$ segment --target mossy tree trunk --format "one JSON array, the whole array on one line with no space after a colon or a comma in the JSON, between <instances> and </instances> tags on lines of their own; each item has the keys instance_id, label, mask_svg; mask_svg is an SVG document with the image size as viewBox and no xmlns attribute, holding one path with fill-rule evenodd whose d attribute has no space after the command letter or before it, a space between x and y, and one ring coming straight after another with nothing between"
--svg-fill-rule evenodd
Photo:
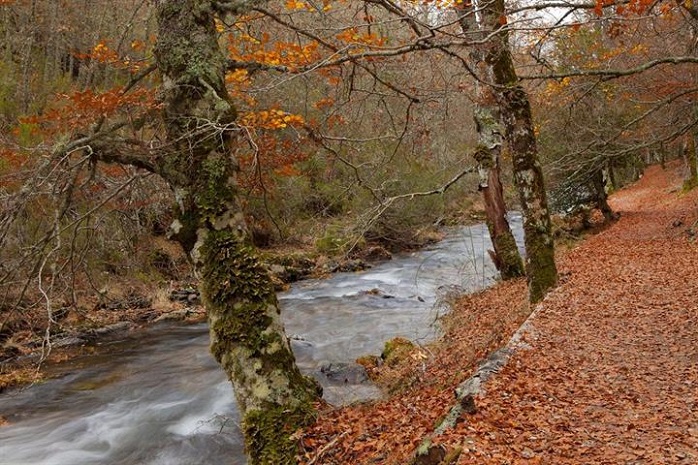
<instances>
[{"instance_id":1,"label":"mossy tree trunk","mask_svg":"<svg viewBox=\"0 0 698 465\"><path fill-rule=\"evenodd\" d=\"M201 273L203 299L208 312L212 353L223 367L232 383L241 413L248 457L251 464L295 464L296 446L289 436L313 419L313 403L319 396L318 386L299 372L283 329L278 303L268 274L257 258L240 206L236 175L239 168L230 151L231 138L236 112L224 85L226 61L219 47L214 21L214 11L211 0L157 0L158 38L156 58L162 77L163 116L167 134L166 152L158 159L159 171L175 190L181 213L173 226L174 236L191 255Z\"/></svg>"},{"instance_id":2,"label":"mossy tree trunk","mask_svg":"<svg viewBox=\"0 0 698 465\"><path fill-rule=\"evenodd\" d=\"M686 135L686 140L684 154L688 169L688 177L684 183L684 189L691 189L698 186L698 153L696 150L696 140L698 137L698 130L694 126ZM690 37L687 48L687 54L694 57L698 52L698 5L694 2L677 2L690 16L689 23L691 30ZM688 116L694 121L698 118L698 103L693 103L691 106L692 114ZM692 79L694 83L698 83L698 72L692 70Z\"/></svg>"},{"instance_id":3,"label":"mossy tree trunk","mask_svg":"<svg viewBox=\"0 0 698 465\"><path fill-rule=\"evenodd\" d=\"M526 254L526 272L528 283L530 301L534 303L540 301L550 289L557 284L557 271L554 256L554 247L551 224L543 178L542 170L538 160L538 153L530 105L526 91L521 85L516 74L508 40L507 25L503 24L502 18L507 18L503 0L492 0L477 6L484 30L490 33L484 60L490 71L492 88L501 112L501 121L505 129L506 137L513 161L514 177L523 211Z\"/></svg>"},{"instance_id":4,"label":"mossy tree trunk","mask_svg":"<svg viewBox=\"0 0 698 465\"><path fill-rule=\"evenodd\" d=\"M478 146L473 155L476 161L480 178L478 188L482 194L485 207L486 221L494 250L492 259L504 280L524 276L524 265L506 216L506 206L504 201L500 162L504 140L504 132L501 126L499 107L492 88L476 80L475 105L474 118L478 135ZM469 55L469 65L472 70L477 71L480 79L485 82L492 82L492 71L485 61L485 57L491 47L491 41L485 41L487 34L483 24L478 23L476 15L472 12L462 15L460 23L463 31L471 36L473 41L483 41L472 46Z\"/></svg>"}]
</instances>

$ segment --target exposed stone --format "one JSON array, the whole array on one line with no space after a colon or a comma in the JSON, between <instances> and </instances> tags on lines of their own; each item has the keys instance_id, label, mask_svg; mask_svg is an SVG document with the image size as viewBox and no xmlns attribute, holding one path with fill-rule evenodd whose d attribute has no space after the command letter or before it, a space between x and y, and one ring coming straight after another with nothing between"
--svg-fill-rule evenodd
<instances>
[{"instance_id":1,"label":"exposed stone","mask_svg":"<svg viewBox=\"0 0 698 465\"><path fill-rule=\"evenodd\" d=\"M99 337L107 335L113 335L117 333L124 332L128 331L131 327L131 323L127 322L119 322L110 325L95 329L89 330L84 333L84 337L90 340Z\"/></svg>"},{"instance_id":2,"label":"exposed stone","mask_svg":"<svg viewBox=\"0 0 698 465\"><path fill-rule=\"evenodd\" d=\"M55 348L67 347L83 345L88 341L82 338L73 336L68 336L70 337L65 337L52 341L52 346Z\"/></svg>"},{"instance_id":3,"label":"exposed stone","mask_svg":"<svg viewBox=\"0 0 698 465\"><path fill-rule=\"evenodd\" d=\"M361 364L343 363L329 363L320 367L318 374L321 380L325 380L331 384L362 384L368 382L369 378L365 368Z\"/></svg>"},{"instance_id":4,"label":"exposed stone","mask_svg":"<svg viewBox=\"0 0 698 465\"><path fill-rule=\"evenodd\" d=\"M313 353L315 350L315 345L311 342L297 336L291 336L289 338L292 351L296 359L307 359L311 358Z\"/></svg>"},{"instance_id":5,"label":"exposed stone","mask_svg":"<svg viewBox=\"0 0 698 465\"><path fill-rule=\"evenodd\" d=\"M375 246L370 246L362 250L358 251L355 255L355 257L361 259L372 262L383 261L392 259L392 254L388 250L381 246L377 245Z\"/></svg>"},{"instance_id":6,"label":"exposed stone","mask_svg":"<svg viewBox=\"0 0 698 465\"><path fill-rule=\"evenodd\" d=\"M133 292L121 299L111 299L104 301L97 305L98 309L114 310L133 309L141 309L150 308L152 304L152 300L146 297Z\"/></svg>"},{"instance_id":7,"label":"exposed stone","mask_svg":"<svg viewBox=\"0 0 698 465\"><path fill-rule=\"evenodd\" d=\"M328 263L327 267L329 272L333 273L340 272L353 272L366 270L372 267L364 261L360 259L351 259L344 261L340 262Z\"/></svg>"},{"instance_id":8,"label":"exposed stone","mask_svg":"<svg viewBox=\"0 0 698 465\"><path fill-rule=\"evenodd\" d=\"M386 299L391 299L395 298L395 296L388 294L377 288L373 288L367 291L363 291L359 294L377 296Z\"/></svg>"},{"instance_id":9,"label":"exposed stone","mask_svg":"<svg viewBox=\"0 0 698 465\"><path fill-rule=\"evenodd\" d=\"M189 317L191 313L190 308L181 310L165 313L155 318L154 322L171 321L182 321Z\"/></svg>"},{"instance_id":10,"label":"exposed stone","mask_svg":"<svg viewBox=\"0 0 698 465\"><path fill-rule=\"evenodd\" d=\"M201 300L199 291L193 288L185 288L181 289L172 291L169 297L170 300L173 301L191 305L201 305Z\"/></svg>"}]
</instances>

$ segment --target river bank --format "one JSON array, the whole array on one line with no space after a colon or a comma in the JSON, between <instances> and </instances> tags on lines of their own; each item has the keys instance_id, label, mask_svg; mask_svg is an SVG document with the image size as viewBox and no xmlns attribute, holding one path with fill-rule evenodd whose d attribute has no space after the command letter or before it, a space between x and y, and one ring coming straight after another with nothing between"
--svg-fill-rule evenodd
<instances>
[{"instance_id":1,"label":"river bank","mask_svg":"<svg viewBox=\"0 0 698 465\"><path fill-rule=\"evenodd\" d=\"M189 278L184 281L171 281L164 285L131 279L115 278L113 283L91 297L83 298L79 307L59 309L53 312L53 321L49 328L34 330L27 326L28 320L16 322L6 321L0 334L0 391L38 382L44 379L49 372L45 369L75 358L98 352L99 346L123 339L130 332L141 331L164 321L191 324L205 321L206 316L194 278ZM328 256L311 249L284 248L261 249L260 254L268 265L270 275L278 291L285 291L291 284L302 280L324 278L336 273L361 271L392 258L392 254L380 245L365 245L348 256ZM434 231L422 238L422 248L443 238L443 233Z\"/></svg>"},{"instance_id":2,"label":"river bank","mask_svg":"<svg viewBox=\"0 0 698 465\"><path fill-rule=\"evenodd\" d=\"M484 355L505 343L532 311L527 307L524 282L503 283L458 301L449 317L445 336L437 343L415 352L396 368L396 384L408 387L386 400L326 411L301 437L303 464L408 464L417 446L428 436L451 453L452 463L467 464L693 463L698 459L698 439L695 416L698 373L695 369L698 310L694 285L698 277L698 256L695 239L698 232L698 191L682 192L682 169L674 163L666 170L652 166L638 183L613 195L610 204L622 215L616 224L557 256L562 282L537 308L524 339L529 348L516 351L501 372L494 375L452 429L433 437L434 428L455 402L453 390L473 373Z\"/></svg>"},{"instance_id":3,"label":"river bank","mask_svg":"<svg viewBox=\"0 0 698 465\"><path fill-rule=\"evenodd\" d=\"M106 356L89 356L67 362L68 371L58 378L21 390L13 390L0 396L0 415L5 415L8 424L0 430L0 438L5 456L19 463L54 465L67 458L74 464L117 463L126 465L163 463L184 465L216 463L241 455L234 397L230 385L208 351L208 335L206 325L163 325L146 329L139 338L133 333L114 345ZM279 295L284 323L301 370L319 380L325 390L326 399L336 405L378 396L377 389L360 376L337 375L336 367L352 366L357 357L367 354L380 354L386 341L401 336L422 345L436 337L438 322L445 309L440 304L451 295L481 288L495 282L496 272L488 256L489 238L484 224L453 229L445 240L419 251L401 254L362 272L336 273L326 278L301 281ZM513 219L518 239L522 235L520 216Z\"/></svg>"},{"instance_id":4,"label":"river bank","mask_svg":"<svg viewBox=\"0 0 698 465\"><path fill-rule=\"evenodd\" d=\"M38 464L57 464L48 442L36 440L49 434L73 463L94 463L94 448L98 448L100 460L122 464L164 463L147 454L139 438L147 436L150 442L168 444L161 452L169 457L167 463L195 463L172 461L174 456L197 457L199 463L210 463L231 455L231 448L241 457L233 396L229 385L207 352L208 336L205 325L155 327L146 323L140 331L112 332L96 345L78 347L94 351L94 355L69 359L60 365L48 365L60 378L0 398L0 414L6 413L6 425L0 432L0 438L12 457ZM490 246L486 227L482 224L453 229L443 241L415 252L398 254L366 271L335 273L327 277L299 282L279 295L285 324L299 365L305 373L315 376L324 387L327 401L340 405L379 396L381 391L367 382L354 361L365 354L380 354L386 341L399 336L415 342L415 351L407 356L424 368L431 362L429 343L443 326L451 334L449 321L480 329L480 339L471 339L467 356L476 359L489 352L526 314L526 307L503 318L498 306L492 305L485 322L481 311L473 311L468 320L441 318L455 297L494 284L497 274L487 252ZM387 360L378 372L378 380L391 391L390 378L408 386L421 382L421 372L414 371L406 378L401 371L406 365ZM196 301L195 291L177 291L178 299L185 305ZM160 425L147 434L135 432L142 420ZM517 240L522 243L521 217L516 215L511 218ZM91 418L98 418L107 440L94 433ZM510 289L514 296L525 292L525 285L519 281ZM182 444L191 444L193 456L181 454ZM205 389L191 388L205 378ZM214 437L222 424L226 434ZM452 367L463 358L454 355ZM510 303L512 295L501 301Z\"/></svg>"}]
</instances>

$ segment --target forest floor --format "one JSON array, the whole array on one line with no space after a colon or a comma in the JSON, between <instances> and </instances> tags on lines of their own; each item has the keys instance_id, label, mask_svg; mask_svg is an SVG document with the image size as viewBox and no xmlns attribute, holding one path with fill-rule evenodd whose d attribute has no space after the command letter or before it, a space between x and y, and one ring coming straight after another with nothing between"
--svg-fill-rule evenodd
<instances>
[{"instance_id":1,"label":"forest floor","mask_svg":"<svg viewBox=\"0 0 698 465\"><path fill-rule=\"evenodd\" d=\"M453 389L471 374L486 354L501 347L527 318L526 348L518 349L500 372L491 377L475 400L476 412L462 415L455 427L433 440L452 450L463 449L451 464L698 464L698 211L698 190L682 193L680 167L675 164L665 170L652 166L637 184L613 194L610 205L621 214L619 222L558 254L561 283L531 314L523 281L507 282L460 300L444 323L444 338L432 346L415 349L401 364L382 370L381 377L402 388L386 400L323 411L316 424L302 433L301 440L304 464L407 464L416 448L454 403Z\"/></svg>"}]
</instances>

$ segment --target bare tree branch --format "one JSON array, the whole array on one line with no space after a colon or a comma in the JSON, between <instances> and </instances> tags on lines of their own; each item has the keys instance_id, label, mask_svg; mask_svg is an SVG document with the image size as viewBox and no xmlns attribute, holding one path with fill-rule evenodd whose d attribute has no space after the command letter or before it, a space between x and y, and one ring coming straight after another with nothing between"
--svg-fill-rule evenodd
<instances>
[{"instance_id":1,"label":"bare tree branch","mask_svg":"<svg viewBox=\"0 0 698 465\"><path fill-rule=\"evenodd\" d=\"M632 68L622 69L593 69L573 71L538 75L521 75L519 79L526 80L559 79L570 77L593 76L598 76L605 80L610 80L618 78L642 73L656 67L669 64L674 65L689 63L698 63L698 57L692 56L677 56L653 60Z\"/></svg>"}]
</instances>

